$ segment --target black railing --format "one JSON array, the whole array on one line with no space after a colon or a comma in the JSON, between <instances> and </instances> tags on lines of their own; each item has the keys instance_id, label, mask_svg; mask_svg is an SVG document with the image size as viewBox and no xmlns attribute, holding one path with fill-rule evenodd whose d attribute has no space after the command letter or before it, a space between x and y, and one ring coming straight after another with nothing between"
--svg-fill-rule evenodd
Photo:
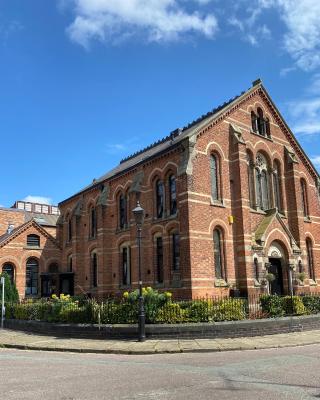
<instances>
[{"instance_id":1,"label":"black railing","mask_svg":"<svg viewBox=\"0 0 320 400\"><path fill-rule=\"evenodd\" d=\"M175 301L170 298L145 297L146 324L162 323L186 323L232 321L251 319L272 318L296 315L320 314L320 293L310 295L288 296L254 295L236 298L226 297L209 297L186 300ZM6 303L6 318L13 319L47 321L47 322L113 324L137 324L138 310L138 301L124 298L108 298L104 300L99 300L84 298L73 298L65 297L61 299L24 300L18 303Z\"/></svg>"}]
</instances>

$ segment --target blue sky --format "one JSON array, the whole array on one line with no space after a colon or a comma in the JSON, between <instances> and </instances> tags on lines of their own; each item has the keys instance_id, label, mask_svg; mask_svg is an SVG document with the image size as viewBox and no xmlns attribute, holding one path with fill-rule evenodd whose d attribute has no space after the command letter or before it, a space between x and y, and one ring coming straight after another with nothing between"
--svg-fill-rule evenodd
<instances>
[{"instance_id":1,"label":"blue sky","mask_svg":"<svg viewBox=\"0 0 320 400\"><path fill-rule=\"evenodd\" d=\"M0 122L1 150L0 205L11 206L15 200L40 196L55 204L71 195L117 164L120 159L164 136L251 86L252 81L259 76L314 164L320 169L320 2L315 0L296 1L292 0L167 0L0 0Z\"/></svg>"}]
</instances>

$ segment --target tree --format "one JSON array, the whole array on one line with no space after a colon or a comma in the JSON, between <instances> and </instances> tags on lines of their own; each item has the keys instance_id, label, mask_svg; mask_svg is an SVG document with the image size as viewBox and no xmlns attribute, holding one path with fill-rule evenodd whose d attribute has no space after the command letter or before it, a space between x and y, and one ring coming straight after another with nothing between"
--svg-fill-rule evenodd
<instances>
[{"instance_id":1,"label":"tree","mask_svg":"<svg viewBox=\"0 0 320 400\"><path fill-rule=\"evenodd\" d=\"M5 272L4 272L0 274L0 277L4 277L5 279L5 302L15 302L19 300L19 296L15 283L12 283L10 278L8 274ZM1 284L0 291L0 303L2 299L2 286Z\"/></svg>"}]
</instances>

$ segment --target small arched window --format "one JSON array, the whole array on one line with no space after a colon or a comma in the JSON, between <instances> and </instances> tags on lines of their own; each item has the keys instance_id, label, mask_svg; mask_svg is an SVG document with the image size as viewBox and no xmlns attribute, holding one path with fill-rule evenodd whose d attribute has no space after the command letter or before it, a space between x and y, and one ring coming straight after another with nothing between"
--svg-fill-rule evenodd
<instances>
[{"instance_id":1,"label":"small arched window","mask_svg":"<svg viewBox=\"0 0 320 400\"><path fill-rule=\"evenodd\" d=\"M26 279L25 292L26 296L34 296L38 295L38 280L39 264L38 260L34 258L31 258L27 260L26 267Z\"/></svg>"},{"instance_id":2,"label":"small arched window","mask_svg":"<svg viewBox=\"0 0 320 400\"><path fill-rule=\"evenodd\" d=\"M308 200L307 190L306 181L303 179L302 178L300 182L301 186L301 190L302 208L304 217L307 218L309 217L309 213Z\"/></svg>"},{"instance_id":3,"label":"small arched window","mask_svg":"<svg viewBox=\"0 0 320 400\"><path fill-rule=\"evenodd\" d=\"M218 228L213 231L213 238L214 254L214 258L215 278L218 279L225 279L224 266L224 259L223 248L222 235L221 231Z\"/></svg>"},{"instance_id":4,"label":"small arched window","mask_svg":"<svg viewBox=\"0 0 320 400\"><path fill-rule=\"evenodd\" d=\"M34 247L40 247L40 236L35 234L31 234L27 236L27 246Z\"/></svg>"},{"instance_id":5,"label":"small arched window","mask_svg":"<svg viewBox=\"0 0 320 400\"><path fill-rule=\"evenodd\" d=\"M14 283L14 268L13 264L9 263L5 263L2 268L2 272L7 274L9 276L11 283Z\"/></svg>"},{"instance_id":6,"label":"small arched window","mask_svg":"<svg viewBox=\"0 0 320 400\"><path fill-rule=\"evenodd\" d=\"M174 271L178 271L180 268L180 237L178 233L173 233L172 236L172 260L173 262L172 267Z\"/></svg>"},{"instance_id":7,"label":"small arched window","mask_svg":"<svg viewBox=\"0 0 320 400\"><path fill-rule=\"evenodd\" d=\"M266 158L260 153L258 153L256 159L256 168L255 172L256 176L255 178L256 182L256 199L257 207L262 210L266 210L270 208L270 202L269 198L270 192L269 185L268 166Z\"/></svg>"},{"instance_id":8,"label":"small arched window","mask_svg":"<svg viewBox=\"0 0 320 400\"><path fill-rule=\"evenodd\" d=\"M93 251L91 259L92 265L92 287L97 287L98 285L98 266L97 253Z\"/></svg>"},{"instance_id":9,"label":"small arched window","mask_svg":"<svg viewBox=\"0 0 320 400\"><path fill-rule=\"evenodd\" d=\"M97 229L97 220L96 209L93 205L90 209L90 236L91 238L95 238L96 237Z\"/></svg>"},{"instance_id":10,"label":"small arched window","mask_svg":"<svg viewBox=\"0 0 320 400\"><path fill-rule=\"evenodd\" d=\"M121 230L127 226L127 203L126 196L123 194L122 193L119 197L119 226Z\"/></svg>"},{"instance_id":11,"label":"small arched window","mask_svg":"<svg viewBox=\"0 0 320 400\"><path fill-rule=\"evenodd\" d=\"M253 132L257 132L258 128L257 125L257 117L254 111L252 111L251 114L251 124Z\"/></svg>"},{"instance_id":12,"label":"small arched window","mask_svg":"<svg viewBox=\"0 0 320 400\"><path fill-rule=\"evenodd\" d=\"M164 186L162 181L161 180L157 180L156 185L156 212L157 218L163 218L164 214Z\"/></svg>"},{"instance_id":13,"label":"small arched window","mask_svg":"<svg viewBox=\"0 0 320 400\"><path fill-rule=\"evenodd\" d=\"M314 264L313 253L313 249L311 240L308 238L306 241L307 256L308 268L309 278L315 281L316 277L315 276Z\"/></svg>"},{"instance_id":14,"label":"small arched window","mask_svg":"<svg viewBox=\"0 0 320 400\"><path fill-rule=\"evenodd\" d=\"M215 201L220 201L221 199L220 177L220 168L219 157L216 155L212 154L210 160L211 180L211 192L212 200Z\"/></svg>"},{"instance_id":15,"label":"small arched window","mask_svg":"<svg viewBox=\"0 0 320 400\"><path fill-rule=\"evenodd\" d=\"M273 173L273 182L274 202L274 206L280 211L284 210L283 209L282 202L282 197L281 178L281 172L280 165L278 161L275 161Z\"/></svg>"},{"instance_id":16,"label":"small arched window","mask_svg":"<svg viewBox=\"0 0 320 400\"><path fill-rule=\"evenodd\" d=\"M177 203L176 184L176 179L174 175L171 175L169 178L169 189L170 205L169 203L170 211L170 215L172 215L176 214L177 210Z\"/></svg>"},{"instance_id":17,"label":"small arched window","mask_svg":"<svg viewBox=\"0 0 320 400\"><path fill-rule=\"evenodd\" d=\"M254 259L254 272L255 278L258 282L259 280L260 275L259 270L259 264L258 259L256 256Z\"/></svg>"},{"instance_id":18,"label":"small arched window","mask_svg":"<svg viewBox=\"0 0 320 400\"><path fill-rule=\"evenodd\" d=\"M269 139L271 136L270 126L270 122L268 118L266 118L265 123L266 134Z\"/></svg>"}]
</instances>

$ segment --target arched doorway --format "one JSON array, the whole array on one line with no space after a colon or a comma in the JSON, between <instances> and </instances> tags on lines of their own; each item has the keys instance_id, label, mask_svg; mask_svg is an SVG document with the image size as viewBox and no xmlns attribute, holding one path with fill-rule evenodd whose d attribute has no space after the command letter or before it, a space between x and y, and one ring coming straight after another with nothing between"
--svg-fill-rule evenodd
<instances>
[{"instance_id":1,"label":"arched doorway","mask_svg":"<svg viewBox=\"0 0 320 400\"><path fill-rule=\"evenodd\" d=\"M285 262L285 252L282 246L277 242L273 242L269 248L268 257L269 259L268 274L272 274L274 279L269 281L270 294L275 295L283 295L285 292L286 283L288 283L288 277L286 273Z\"/></svg>"},{"instance_id":2,"label":"arched doorway","mask_svg":"<svg viewBox=\"0 0 320 400\"><path fill-rule=\"evenodd\" d=\"M39 264L38 260L35 258L30 258L27 260L26 267L26 281L25 292L26 296L37 296L38 294L38 282Z\"/></svg>"}]
</instances>

